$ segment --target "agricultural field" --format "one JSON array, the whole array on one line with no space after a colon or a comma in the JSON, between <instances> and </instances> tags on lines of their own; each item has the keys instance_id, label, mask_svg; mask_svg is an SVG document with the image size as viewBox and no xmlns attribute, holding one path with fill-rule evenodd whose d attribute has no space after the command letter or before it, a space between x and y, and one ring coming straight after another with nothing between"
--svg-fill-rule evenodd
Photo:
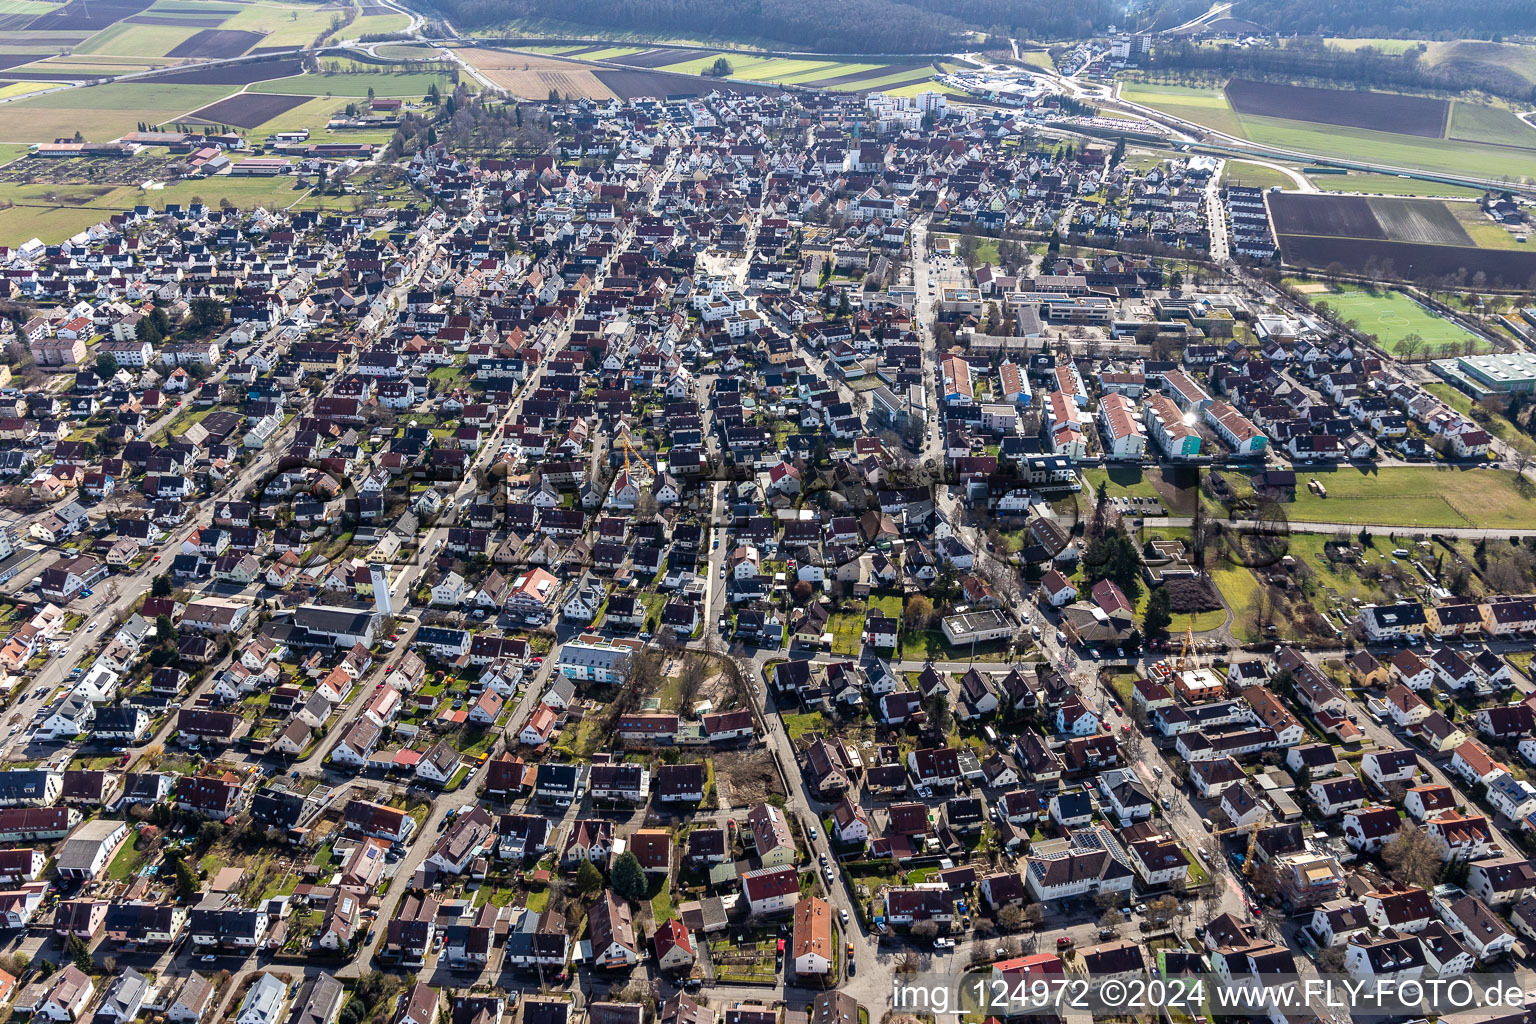
<instances>
[{"instance_id":1,"label":"agricultural field","mask_svg":"<svg viewBox=\"0 0 1536 1024\"><path fill-rule=\"evenodd\" d=\"M1395 175L1382 175L1351 171L1345 174L1313 174L1308 177L1318 189L1327 192L1376 193L1388 195L1459 198L1477 198L1483 194L1482 190L1424 180L1399 178Z\"/></svg>"},{"instance_id":2,"label":"agricultural field","mask_svg":"<svg viewBox=\"0 0 1536 1024\"><path fill-rule=\"evenodd\" d=\"M1269 197L1270 212L1284 258L1290 265L1328 266L1336 261L1351 270L1364 270L1369 260L1387 277L1421 278L1430 276L1455 277L1464 271L1468 282L1481 272L1487 285L1525 286L1536 273L1536 252L1522 251L1504 230L1482 216L1473 204L1383 197L1284 193Z\"/></svg>"},{"instance_id":3,"label":"agricultural field","mask_svg":"<svg viewBox=\"0 0 1536 1024\"><path fill-rule=\"evenodd\" d=\"M0 87L0 100L7 100L58 87L64 83L54 82L32 82L15 82L7 83Z\"/></svg>"},{"instance_id":4,"label":"agricultural field","mask_svg":"<svg viewBox=\"0 0 1536 1024\"><path fill-rule=\"evenodd\" d=\"M26 143L70 135L77 131L90 141L108 141L134 130L140 122L164 123L221 99L230 90L225 86L110 83L102 86L70 89L5 104L0 110L0 141Z\"/></svg>"},{"instance_id":5,"label":"agricultural field","mask_svg":"<svg viewBox=\"0 0 1536 1024\"><path fill-rule=\"evenodd\" d=\"M338 35L344 38L357 39L369 36L404 32L409 28L410 20L408 16L390 11L385 7L361 7L362 13L340 31ZM371 11L378 13L367 13Z\"/></svg>"},{"instance_id":6,"label":"agricultural field","mask_svg":"<svg viewBox=\"0 0 1536 1024\"><path fill-rule=\"evenodd\" d=\"M1387 93L1309 89L1236 80L1223 86L1165 85L1126 80L1119 85L1122 97L1204 125L1231 136L1306 153L1317 159L1360 160L1364 155L1383 164L1448 174L1519 179L1533 177L1532 154L1509 140L1524 138L1507 110L1456 100L1454 106L1468 108L1459 115L1460 130L1449 101Z\"/></svg>"},{"instance_id":7,"label":"agricultural field","mask_svg":"<svg viewBox=\"0 0 1536 1024\"><path fill-rule=\"evenodd\" d=\"M478 48L458 50L458 55L492 84L517 96L533 99L545 99L552 90L564 97L604 100L615 98L615 93L598 78L593 67L537 55Z\"/></svg>"},{"instance_id":8,"label":"agricultural field","mask_svg":"<svg viewBox=\"0 0 1536 1024\"><path fill-rule=\"evenodd\" d=\"M215 125L227 125L248 129L253 129L286 113L290 110L307 102L309 98L303 95L290 95L249 92L242 92L195 111L188 116L188 120Z\"/></svg>"},{"instance_id":9,"label":"agricultural field","mask_svg":"<svg viewBox=\"0 0 1536 1024\"><path fill-rule=\"evenodd\" d=\"M1355 90L1351 91L1277 84L1234 79L1227 83L1223 94L1236 114L1279 118L1433 138L1444 137L1450 104L1447 100L1398 94Z\"/></svg>"},{"instance_id":10,"label":"agricultural field","mask_svg":"<svg viewBox=\"0 0 1536 1024\"><path fill-rule=\"evenodd\" d=\"M1457 100L1453 106L1448 137L1453 140L1495 143L1501 145L1536 150L1536 129L1507 109Z\"/></svg>"},{"instance_id":11,"label":"agricultural field","mask_svg":"<svg viewBox=\"0 0 1536 1024\"><path fill-rule=\"evenodd\" d=\"M1244 137L1243 126L1223 93L1209 87L1152 84L1135 81L1123 81L1119 87L1119 95L1128 101L1152 107L1186 120L1205 125L1229 135Z\"/></svg>"},{"instance_id":12,"label":"agricultural field","mask_svg":"<svg viewBox=\"0 0 1536 1024\"><path fill-rule=\"evenodd\" d=\"M261 82L251 88L263 93L305 96L367 97L372 89L373 95L382 98L422 99L435 83L443 93L451 92L452 84L448 76L426 72L393 73L384 71L354 74L309 74Z\"/></svg>"},{"instance_id":13,"label":"agricultural field","mask_svg":"<svg viewBox=\"0 0 1536 1024\"><path fill-rule=\"evenodd\" d=\"M220 29L265 33L260 45L263 49L304 47L309 46L315 38L330 27L333 18L344 11L346 5L325 5L272 2L265 0L259 3L243 4L240 12L221 24Z\"/></svg>"},{"instance_id":14,"label":"agricultural field","mask_svg":"<svg viewBox=\"0 0 1536 1024\"><path fill-rule=\"evenodd\" d=\"M124 21L116 24L96 34L74 49L75 54L96 54L165 57L201 30L194 25L158 24L137 24Z\"/></svg>"},{"instance_id":15,"label":"agricultural field","mask_svg":"<svg viewBox=\"0 0 1536 1024\"><path fill-rule=\"evenodd\" d=\"M1419 354L1423 357L1435 356L1442 346L1453 346L1458 353L1463 352L1468 342L1472 343L1474 352L1489 351L1489 343L1448 320L1444 319L1399 291L1383 289L1373 293L1354 286L1336 284L1323 293L1315 293L1309 297L1313 303L1326 303L1343 321L1356 323L1359 330L1375 335L1383 347L1392 352L1409 334L1417 335L1424 342Z\"/></svg>"},{"instance_id":16,"label":"agricultural field","mask_svg":"<svg viewBox=\"0 0 1536 1024\"><path fill-rule=\"evenodd\" d=\"M723 58L730 66L729 79L841 91L863 91L912 85L931 80L933 73L932 65L926 62L892 63L853 62L818 58L785 58L738 52L702 49L655 48L617 57L603 58L600 53L581 49L564 51L566 56L588 59L608 59L616 63L687 75L702 75Z\"/></svg>"},{"instance_id":17,"label":"agricultural field","mask_svg":"<svg viewBox=\"0 0 1536 1024\"><path fill-rule=\"evenodd\" d=\"M1338 50L1352 52L1368 47L1383 53L1400 54L1419 44L1416 40L1372 38L1350 38L1330 37L1324 40L1329 47Z\"/></svg>"},{"instance_id":18,"label":"agricultural field","mask_svg":"<svg viewBox=\"0 0 1536 1024\"><path fill-rule=\"evenodd\" d=\"M1468 527L1523 529L1536 528L1536 502L1531 501L1533 486L1504 470L1396 466L1364 469L1344 466L1332 471L1310 470L1297 476L1318 479L1325 487L1329 497L1324 498L1299 485L1295 501L1285 507L1291 521L1429 528Z\"/></svg>"}]
</instances>

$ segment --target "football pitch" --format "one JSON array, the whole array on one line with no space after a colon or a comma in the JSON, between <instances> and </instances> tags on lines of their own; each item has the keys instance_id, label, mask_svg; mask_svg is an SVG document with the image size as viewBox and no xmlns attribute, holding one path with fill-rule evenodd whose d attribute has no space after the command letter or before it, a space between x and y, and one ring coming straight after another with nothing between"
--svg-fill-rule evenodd
<instances>
[{"instance_id":1,"label":"football pitch","mask_svg":"<svg viewBox=\"0 0 1536 1024\"><path fill-rule=\"evenodd\" d=\"M1391 352L1408 334L1417 334L1423 341L1419 355L1432 355L1441 345L1456 345L1458 352L1467 341L1475 342L1478 351L1485 350L1487 343L1454 323L1439 317L1400 292L1386 289L1373 293L1360 288L1342 286L1310 297L1314 303L1326 303L1344 322L1356 322L1361 331L1376 335L1383 347Z\"/></svg>"}]
</instances>

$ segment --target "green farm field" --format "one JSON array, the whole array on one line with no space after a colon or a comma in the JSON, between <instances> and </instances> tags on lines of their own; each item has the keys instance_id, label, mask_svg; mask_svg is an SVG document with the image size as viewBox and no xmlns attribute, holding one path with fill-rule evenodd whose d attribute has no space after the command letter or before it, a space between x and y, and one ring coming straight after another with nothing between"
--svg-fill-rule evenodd
<instances>
[{"instance_id":1,"label":"green farm field","mask_svg":"<svg viewBox=\"0 0 1536 1024\"><path fill-rule=\"evenodd\" d=\"M406 15L389 13L361 15L343 28L338 35L344 38L361 38L365 36L404 32L409 28L410 20Z\"/></svg>"},{"instance_id":2,"label":"green farm field","mask_svg":"<svg viewBox=\"0 0 1536 1024\"><path fill-rule=\"evenodd\" d=\"M1469 137L1430 138L1235 112L1220 86L1155 85L1127 80L1120 85L1122 97L1210 127L1226 134L1327 159L1358 160L1364 155L1386 164L1443 173L1520 179L1533 176L1533 154L1508 141L1526 138L1514 116L1504 109L1456 102L1462 128L1451 128Z\"/></svg>"},{"instance_id":3,"label":"green farm field","mask_svg":"<svg viewBox=\"0 0 1536 1024\"><path fill-rule=\"evenodd\" d=\"M1325 303L1346 322L1355 321L1361 331L1376 335L1383 347L1392 352L1409 334L1418 334L1424 344L1421 355L1443 344L1455 344L1459 348L1469 340L1475 341L1478 351L1487 350L1488 344L1447 319L1436 316L1401 292L1385 289L1373 294L1355 286L1341 285L1332 287L1326 292L1308 296L1313 303Z\"/></svg>"},{"instance_id":4,"label":"green farm field","mask_svg":"<svg viewBox=\"0 0 1536 1024\"><path fill-rule=\"evenodd\" d=\"M961 90L956 90L935 81L923 81L895 87L881 89L880 91L888 95L897 96L914 96L931 91L954 97L961 97L968 95Z\"/></svg>"},{"instance_id":5,"label":"green farm field","mask_svg":"<svg viewBox=\"0 0 1536 1024\"><path fill-rule=\"evenodd\" d=\"M429 73L397 73L377 72L358 74L309 74L264 82L251 86L249 91L255 92L322 97L326 96L356 98L367 97L371 88L375 96L385 98L422 99L434 83L445 93L451 91L451 82L446 76Z\"/></svg>"},{"instance_id":6,"label":"green farm field","mask_svg":"<svg viewBox=\"0 0 1536 1024\"><path fill-rule=\"evenodd\" d=\"M71 89L5 104L0 109L0 141L29 143L61 136L67 137L79 131L87 141L107 141L135 129L140 122L161 123L170 121L232 93L236 89L226 85L143 85L124 83L113 83L94 87Z\"/></svg>"},{"instance_id":7,"label":"green farm field","mask_svg":"<svg viewBox=\"0 0 1536 1024\"><path fill-rule=\"evenodd\" d=\"M1465 527L1524 529L1536 528L1536 507L1530 483L1518 483L1513 473L1501 470L1395 466L1364 470L1344 466L1332 471L1308 470L1299 473L1295 501L1284 508L1291 521L1428 528ZM1326 487L1328 498L1319 497L1306 487L1304 478L1315 478Z\"/></svg>"},{"instance_id":8,"label":"green farm field","mask_svg":"<svg viewBox=\"0 0 1536 1024\"><path fill-rule=\"evenodd\" d=\"M220 29L263 32L267 35L258 45L265 47L288 47L309 46L320 33L329 29L332 18L344 10L343 6L319 6L312 4L285 4L263 2L242 5L240 11L220 24ZM350 33L350 25L342 30L344 35Z\"/></svg>"},{"instance_id":9,"label":"green farm field","mask_svg":"<svg viewBox=\"0 0 1536 1024\"><path fill-rule=\"evenodd\" d=\"M1126 100L1155 108L1196 123L1203 124L1227 134L1243 138L1244 132L1242 123L1222 92L1218 88L1153 84L1124 80L1120 85L1120 95Z\"/></svg>"},{"instance_id":10,"label":"green farm field","mask_svg":"<svg viewBox=\"0 0 1536 1024\"><path fill-rule=\"evenodd\" d=\"M583 59L592 60L610 60L630 56L636 53L642 52L643 48L634 46L614 46L582 54ZM573 52L570 48L563 52ZM586 47L574 48L580 50Z\"/></svg>"},{"instance_id":11,"label":"green farm field","mask_svg":"<svg viewBox=\"0 0 1536 1024\"><path fill-rule=\"evenodd\" d=\"M1451 139L1479 141L1530 149L1536 147L1536 130L1512 112L1502 108L1460 101L1453 104L1448 135Z\"/></svg>"},{"instance_id":12,"label":"green farm field","mask_svg":"<svg viewBox=\"0 0 1536 1024\"><path fill-rule=\"evenodd\" d=\"M1309 175L1309 179L1319 190L1334 192L1352 192L1404 196L1460 198L1475 198L1482 195L1482 191L1461 186L1421 180L1400 178L1394 175L1371 174L1352 171L1344 175L1321 174Z\"/></svg>"},{"instance_id":13,"label":"green farm field","mask_svg":"<svg viewBox=\"0 0 1536 1024\"><path fill-rule=\"evenodd\" d=\"M1352 52L1367 47L1372 48L1384 53L1397 54L1404 52L1418 43L1414 40L1371 38L1351 38L1329 37L1325 41L1330 48Z\"/></svg>"},{"instance_id":14,"label":"green farm field","mask_svg":"<svg viewBox=\"0 0 1536 1024\"><path fill-rule=\"evenodd\" d=\"M119 22L96 34L75 49L75 53L90 55L100 54L107 55L148 56L163 57L202 29L198 26L180 25L150 25Z\"/></svg>"}]
</instances>

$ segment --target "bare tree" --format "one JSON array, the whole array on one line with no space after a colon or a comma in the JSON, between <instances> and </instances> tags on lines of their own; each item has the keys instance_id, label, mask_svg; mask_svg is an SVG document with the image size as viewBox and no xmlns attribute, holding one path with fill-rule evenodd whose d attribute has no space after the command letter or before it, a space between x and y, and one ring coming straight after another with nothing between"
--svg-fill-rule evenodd
<instances>
[{"instance_id":1,"label":"bare tree","mask_svg":"<svg viewBox=\"0 0 1536 1024\"><path fill-rule=\"evenodd\" d=\"M692 654L686 657L679 677L679 707L685 711L693 705L697 698L699 690L708 675L709 668L704 655Z\"/></svg>"},{"instance_id":2,"label":"bare tree","mask_svg":"<svg viewBox=\"0 0 1536 1024\"><path fill-rule=\"evenodd\" d=\"M1442 864L1438 849L1421 826L1415 825L1399 831L1394 839L1382 848L1382 858L1391 878L1400 884L1428 888L1437 878Z\"/></svg>"}]
</instances>

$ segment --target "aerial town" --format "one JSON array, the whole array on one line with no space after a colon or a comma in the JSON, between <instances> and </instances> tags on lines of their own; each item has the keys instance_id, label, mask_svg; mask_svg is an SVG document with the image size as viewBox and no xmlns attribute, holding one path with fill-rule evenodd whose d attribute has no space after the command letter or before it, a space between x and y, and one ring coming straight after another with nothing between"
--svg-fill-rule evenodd
<instances>
[{"instance_id":1,"label":"aerial town","mask_svg":"<svg viewBox=\"0 0 1536 1024\"><path fill-rule=\"evenodd\" d=\"M928 92L737 90L727 81L697 95L492 103L462 82L441 108L378 99L395 141L331 148L280 138L255 157L240 139L153 123L118 140L34 144L23 166L200 155L194 172L346 180L352 208L205 200L137 202L64 239L0 246L0 1012L68 1024L940 1024L892 1002L896 979L969 973L998 982L1213 977L1237 986L1279 976L1383 980L1522 973L1536 960L1536 470L1536 303L1491 275L1378 291L1349 265L1293 258L1314 195L1235 181L1221 156L1166 144L1178 123L1093 111L1056 88L976 64ZM1459 333L1394 338L1345 309L1367 291ZM1457 214L1523 231L1530 194L1486 187ZM1272 1024L1343 1024L1347 1011L1272 1004L1249 1015ZM1072 52L1080 67L1126 66L1140 39ZM522 151L486 142L516 117ZM1465 1021L1527 1020L1507 1007Z\"/></svg>"}]
</instances>

